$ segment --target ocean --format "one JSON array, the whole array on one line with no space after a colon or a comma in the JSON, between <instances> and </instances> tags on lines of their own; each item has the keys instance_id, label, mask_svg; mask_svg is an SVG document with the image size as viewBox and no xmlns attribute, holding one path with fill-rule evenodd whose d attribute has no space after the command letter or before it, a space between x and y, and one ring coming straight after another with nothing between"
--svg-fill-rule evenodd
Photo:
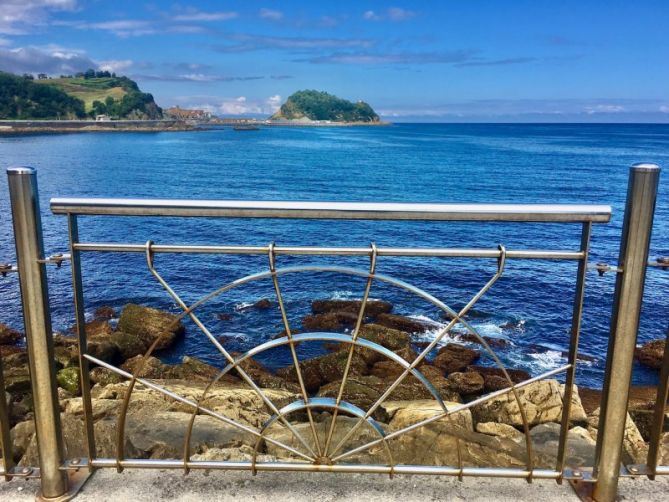
<instances>
[{"instance_id":1,"label":"ocean","mask_svg":"<svg viewBox=\"0 0 669 502\"><path fill-rule=\"evenodd\" d=\"M616 263L630 164L646 161L669 167L669 125L567 125L401 124L384 127L356 128L271 128L239 133L229 128L202 132L126 133L0 136L0 164L37 167L46 253L68 252L66 218L49 213L49 198L65 196L338 201L570 203L612 205L612 222L594 226L590 262ZM264 245L273 241L280 245L368 246L451 247L578 249L580 231L579 225L472 223L303 221L88 217L80 220L81 241L145 243ZM534 375L565 364L576 272L576 263L509 260L504 275L476 305L472 323L482 335L504 338L511 343L497 353L508 366L525 369ZM177 312L176 306L149 273L142 255L88 253L83 256L84 297L88 316L99 306L139 303ZM200 315L210 329L232 351L244 351L275 336L283 329L278 309L245 308L261 298L275 299L271 281L265 280L232 290L202 307ZM495 272L495 260L380 257L377 271L413 283L459 311ZM158 255L155 266L188 303L237 278L269 267L266 256ZM578 363L577 384L599 387L604 373L615 274L588 272L580 349L586 359ZM360 298L365 280L327 273L302 273L280 278L291 324L299 330L313 298ZM656 269L649 270L639 340L644 341L666 336L669 317L669 273ZM370 296L392 302L397 313L434 321L436 329L416 337L417 342L431 339L444 321L429 303L386 285L374 283ZM54 330L66 332L74 322L69 265L48 268ZM173 362L188 354L222 367L224 358L192 323L187 323L187 337L161 358ZM661 181L650 257L669 255L669 178ZM0 322L22 329L17 277L0 278ZM0 176L0 262L15 262L6 176ZM369 268L368 258L279 257L277 267L325 264ZM266 353L261 361L275 368L290 364L286 349ZM655 384L657 373L635 364L634 384ZM299 353L306 358L323 352L321 346L302 346ZM443 341L459 340L457 333ZM218 314L230 314L225 321Z\"/></svg>"}]
</instances>

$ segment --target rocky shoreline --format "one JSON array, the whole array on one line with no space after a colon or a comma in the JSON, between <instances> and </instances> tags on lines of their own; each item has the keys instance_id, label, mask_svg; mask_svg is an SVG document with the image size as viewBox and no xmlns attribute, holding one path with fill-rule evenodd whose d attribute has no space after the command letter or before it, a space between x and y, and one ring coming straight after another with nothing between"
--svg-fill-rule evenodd
<instances>
[{"instance_id":1,"label":"rocky shoreline","mask_svg":"<svg viewBox=\"0 0 669 502\"><path fill-rule=\"evenodd\" d=\"M177 364L166 364L156 357L182 339L186 330L175 314L130 303L118 313L111 307L100 308L86 325L88 352L94 357L168 389L212 412L260 429L273 413L234 369L210 386L221 370L187 355ZM512 392L503 394L398 437L389 443L394 463L457 465L459 453L464 465L522 467L527 463L527 445L520 408ZM182 458L186 431L194 408L141 385L135 385L128 408L124 449L127 458ZM451 407L509 387L500 369L482 365L481 352L470 338L464 344L451 342L438 349L433 359L421 362L418 369ZM30 379L25 349L21 346L22 334L0 324L0 347L9 406L14 459L24 466L37 464ZM517 391L527 417L536 466L554 468L565 386L551 379L528 384ZM68 457L87 456L76 340L72 335L55 334L53 339L66 453ZM130 383L105 367L90 367L90 377L97 456L116 457L117 419ZM257 438L217 419L200 408L195 420L190 446L191 460L251 460ZM382 301L370 301L359 336L383 347L411 363L422 348L410 335L431 328L423 322L392 313L393 305ZM342 399L366 411L402 372L404 368L371 349L358 347L354 353ZM427 388L410 374L372 415L386 431L394 431L443 412ZM592 388L574 391L568 440L568 466L593 465L601 392ZM326 354L299 363L305 387L310 396L337 398L348 357L349 345L331 344ZM625 436L624 463L644 463L655 397L653 388L632 388ZM295 368L287 367L272 371L250 357L239 365L279 409L302 398ZM349 300L317 300L312 303L312 313L302 320L306 331L344 331L354 325L361 302ZM260 442L258 460L296 459L293 454L268 440ZM387 451L379 445L347 458L346 462L388 462ZM276 422L267 431L266 437L300 450L300 445L289 431ZM372 429L361 426L346 442L344 451L377 438ZM333 416L329 410L315 409L313 414L318 435L325 438ZM340 413L335 427L334 444L339 442L357 418ZM305 412L298 412L287 418L306 439L312 432ZM521 369L508 369L513 383L525 380L531 376ZM663 462L669 462L669 431L662 438ZM276 308L269 300L262 300L249 308ZM501 339L488 340L488 344L503 343Z\"/></svg>"}]
</instances>

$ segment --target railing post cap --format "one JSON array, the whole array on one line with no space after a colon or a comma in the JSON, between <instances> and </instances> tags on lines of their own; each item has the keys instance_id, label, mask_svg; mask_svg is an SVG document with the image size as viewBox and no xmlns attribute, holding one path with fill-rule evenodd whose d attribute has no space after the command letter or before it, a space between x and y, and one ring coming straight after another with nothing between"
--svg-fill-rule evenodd
<instances>
[{"instance_id":1,"label":"railing post cap","mask_svg":"<svg viewBox=\"0 0 669 502\"><path fill-rule=\"evenodd\" d=\"M11 166L7 168L7 175L32 175L36 174L36 169L26 166Z\"/></svg>"},{"instance_id":2,"label":"railing post cap","mask_svg":"<svg viewBox=\"0 0 669 502\"><path fill-rule=\"evenodd\" d=\"M637 163L632 165L631 169L635 171L658 171L660 170L660 166L654 163L642 162L644 163Z\"/></svg>"}]
</instances>

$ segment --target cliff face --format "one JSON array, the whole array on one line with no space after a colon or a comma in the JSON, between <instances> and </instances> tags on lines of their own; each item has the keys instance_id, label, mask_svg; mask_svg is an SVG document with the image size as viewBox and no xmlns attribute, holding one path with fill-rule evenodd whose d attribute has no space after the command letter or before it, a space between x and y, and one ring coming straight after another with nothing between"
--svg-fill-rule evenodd
<instances>
[{"instance_id":1,"label":"cliff face","mask_svg":"<svg viewBox=\"0 0 669 502\"><path fill-rule=\"evenodd\" d=\"M349 122L379 122L379 117L368 103L361 101L356 103L337 97L326 92L311 90L306 90L293 93L281 107L279 111L272 116L270 120L287 120Z\"/></svg>"}]
</instances>

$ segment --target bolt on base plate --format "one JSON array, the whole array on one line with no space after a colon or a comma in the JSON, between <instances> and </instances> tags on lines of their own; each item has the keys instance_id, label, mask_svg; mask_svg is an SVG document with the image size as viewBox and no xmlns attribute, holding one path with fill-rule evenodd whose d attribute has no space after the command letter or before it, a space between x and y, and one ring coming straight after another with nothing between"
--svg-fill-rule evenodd
<instances>
[{"instance_id":1,"label":"bolt on base plate","mask_svg":"<svg viewBox=\"0 0 669 502\"><path fill-rule=\"evenodd\" d=\"M60 496L51 498L42 496L41 490L36 494L36 502L66 502L73 499L77 495L92 473L90 470L81 468L83 469L68 471L68 486L69 488L67 492Z\"/></svg>"}]
</instances>

